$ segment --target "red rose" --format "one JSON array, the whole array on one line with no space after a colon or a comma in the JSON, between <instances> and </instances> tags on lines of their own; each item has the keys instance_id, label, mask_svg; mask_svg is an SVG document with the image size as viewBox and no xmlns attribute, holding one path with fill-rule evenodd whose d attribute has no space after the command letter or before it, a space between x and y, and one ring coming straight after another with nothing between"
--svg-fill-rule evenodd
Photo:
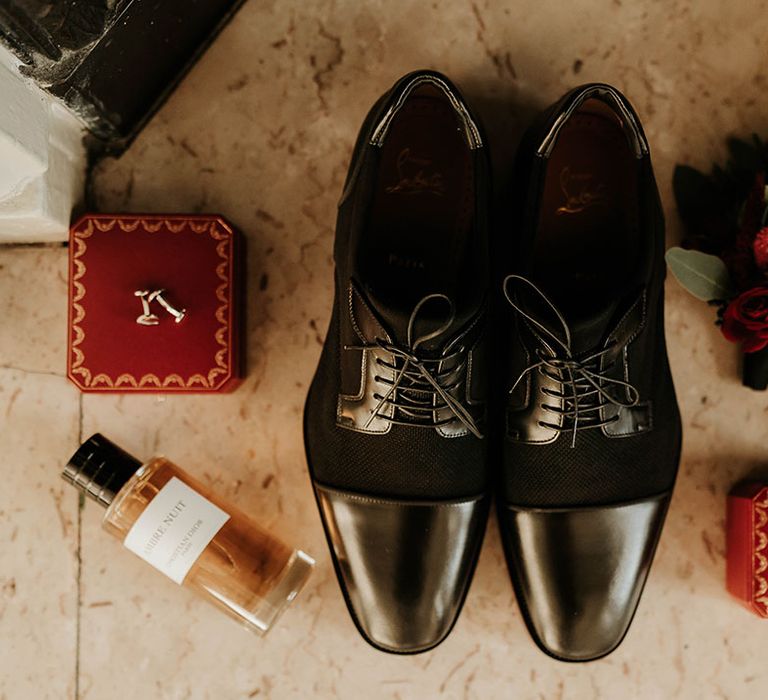
<instances>
[{"instance_id":1,"label":"red rose","mask_svg":"<svg viewBox=\"0 0 768 700\"><path fill-rule=\"evenodd\" d=\"M730 341L742 343L742 348L745 353L756 352L768 346L768 286L760 286L746 291L729 303L724 312L721 329L724 336Z\"/></svg>"},{"instance_id":2,"label":"red rose","mask_svg":"<svg viewBox=\"0 0 768 700\"><path fill-rule=\"evenodd\" d=\"M753 245L755 260L758 268L764 272L768 271L768 226L764 226L756 235Z\"/></svg>"},{"instance_id":3,"label":"red rose","mask_svg":"<svg viewBox=\"0 0 768 700\"><path fill-rule=\"evenodd\" d=\"M755 238L761 227L761 220L766 207L765 196L765 173L757 173L754 183L744 203L740 219L740 228L733 242L723 250L721 256L727 266L738 289L745 288L754 284L757 270L760 266L760 262L756 259Z\"/></svg>"}]
</instances>

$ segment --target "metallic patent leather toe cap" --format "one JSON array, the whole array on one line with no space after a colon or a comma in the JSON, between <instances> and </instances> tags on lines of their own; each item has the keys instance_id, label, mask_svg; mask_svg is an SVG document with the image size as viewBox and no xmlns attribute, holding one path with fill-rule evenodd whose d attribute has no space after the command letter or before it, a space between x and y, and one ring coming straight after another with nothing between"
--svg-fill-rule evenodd
<instances>
[{"instance_id":1,"label":"metallic patent leather toe cap","mask_svg":"<svg viewBox=\"0 0 768 700\"><path fill-rule=\"evenodd\" d=\"M457 617L466 594L478 555L487 517L487 499L482 497L452 501L402 501L363 496L315 485L316 493L340 582L356 624L369 643L384 651L410 653L425 651L437 645L447 636Z\"/></svg>"},{"instance_id":2,"label":"metallic patent leather toe cap","mask_svg":"<svg viewBox=\"0 0 768 700\"><path fill-rule=\"evenodd\" d=\"M661 530L670 495L663 495L626 504L578 509L532 509L505 507L502 514L507 557L519 600L531 633L539 646L551 656L568 661L588 661L607 655L619 645L627 631L639 601Z\"/></svg>"}]
</instances>

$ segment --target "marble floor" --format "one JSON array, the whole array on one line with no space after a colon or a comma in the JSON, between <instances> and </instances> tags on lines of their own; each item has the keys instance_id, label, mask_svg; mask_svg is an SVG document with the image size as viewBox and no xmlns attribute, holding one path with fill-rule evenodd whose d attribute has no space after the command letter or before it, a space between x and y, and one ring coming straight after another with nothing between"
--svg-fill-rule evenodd
<instances>
[{"instance_id":1,"label":"marble floor","mask_svg":"<svg viewBox=\"0 0 768 700\"><path fill-rule=\"evenodd\" d=\"M767 465L768 396L739 386L737 349L720 338L708 309L667 280L670 355L685 423L684 453L677 488L655 564L633 625L621 649L604 660L584 665L565 665L541 655L527 636L506 575L497 530L492 523L463 614L450 638L434 652L404 659L376 652L361 640L347 614L333 574L307 478L301 439L301 406L317 359L330 308L335 207L358 125L374 99L400 75L416 67L436 67L458 81L487 123L499 182L504 180L519 134L534 112L572 86L592 79L612 82L628 94L644 120L668 217L670 243L681 234L671 195L671 173L676 161L704 167L723 155L726 134L768 133L768 1L668 0L554 0L409 2L405 0L249 0L123 157L100 163L93 174L92 206L101 211L221 212L248 236L248 379L234 394L214 397L80 395L65 377L67 250L59 246L0 247L0 297L5 320L0 335L0 691L2 700L264 698L416 699L429 698L755 698L768 693L768 624L742 610L724 591L724 496L736 479ZM129 554L99 528L99 507L82 503L57 474L82 437L98 429L141 457L163 451L270 527L317 556L318 567L308 587L267 638L255 638Z\"/></svg>"}]
</instances>

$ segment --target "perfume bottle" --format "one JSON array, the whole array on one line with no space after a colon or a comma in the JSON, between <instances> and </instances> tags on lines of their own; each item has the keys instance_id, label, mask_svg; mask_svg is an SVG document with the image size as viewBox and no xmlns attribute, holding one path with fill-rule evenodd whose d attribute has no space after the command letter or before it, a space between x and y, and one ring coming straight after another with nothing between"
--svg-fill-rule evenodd
<instances>
[{"instance_id":1,"label":"perfume bottle","mask_svg":"<svg viewBox=\"0 0 768 700\"><path fill-rule=\"evenodd\" d=\"M97 433L80 446L63 471L63 477L106 508L102 524L106 530L123 541L124 546L177 583L197 592L246 627L260 634L266 633L286 606L294 599L311 573L315 561L302 551L293 549L271 535L164 457L156 457L143 464Z\"/></svg>"}]
</instances>

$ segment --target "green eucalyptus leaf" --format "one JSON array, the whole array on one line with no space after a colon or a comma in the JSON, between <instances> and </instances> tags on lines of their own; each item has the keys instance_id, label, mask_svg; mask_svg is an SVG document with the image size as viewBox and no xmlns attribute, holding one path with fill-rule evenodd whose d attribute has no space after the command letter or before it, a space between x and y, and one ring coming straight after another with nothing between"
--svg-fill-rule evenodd
<instances>
[{"instance_id":1,"label":"green eucalyptus leaf","mask_svg":"<svg viewBox=\"0 0 768 700\"><path fill-rule=\"evenodd\" d=\"M698 298L704 301L728 299L732 294L729 274L726 266L720 258L699 251L673 247L668 250L665 257L668 266L678 281L685 289Z\"/></svg>"}]
</instances>

